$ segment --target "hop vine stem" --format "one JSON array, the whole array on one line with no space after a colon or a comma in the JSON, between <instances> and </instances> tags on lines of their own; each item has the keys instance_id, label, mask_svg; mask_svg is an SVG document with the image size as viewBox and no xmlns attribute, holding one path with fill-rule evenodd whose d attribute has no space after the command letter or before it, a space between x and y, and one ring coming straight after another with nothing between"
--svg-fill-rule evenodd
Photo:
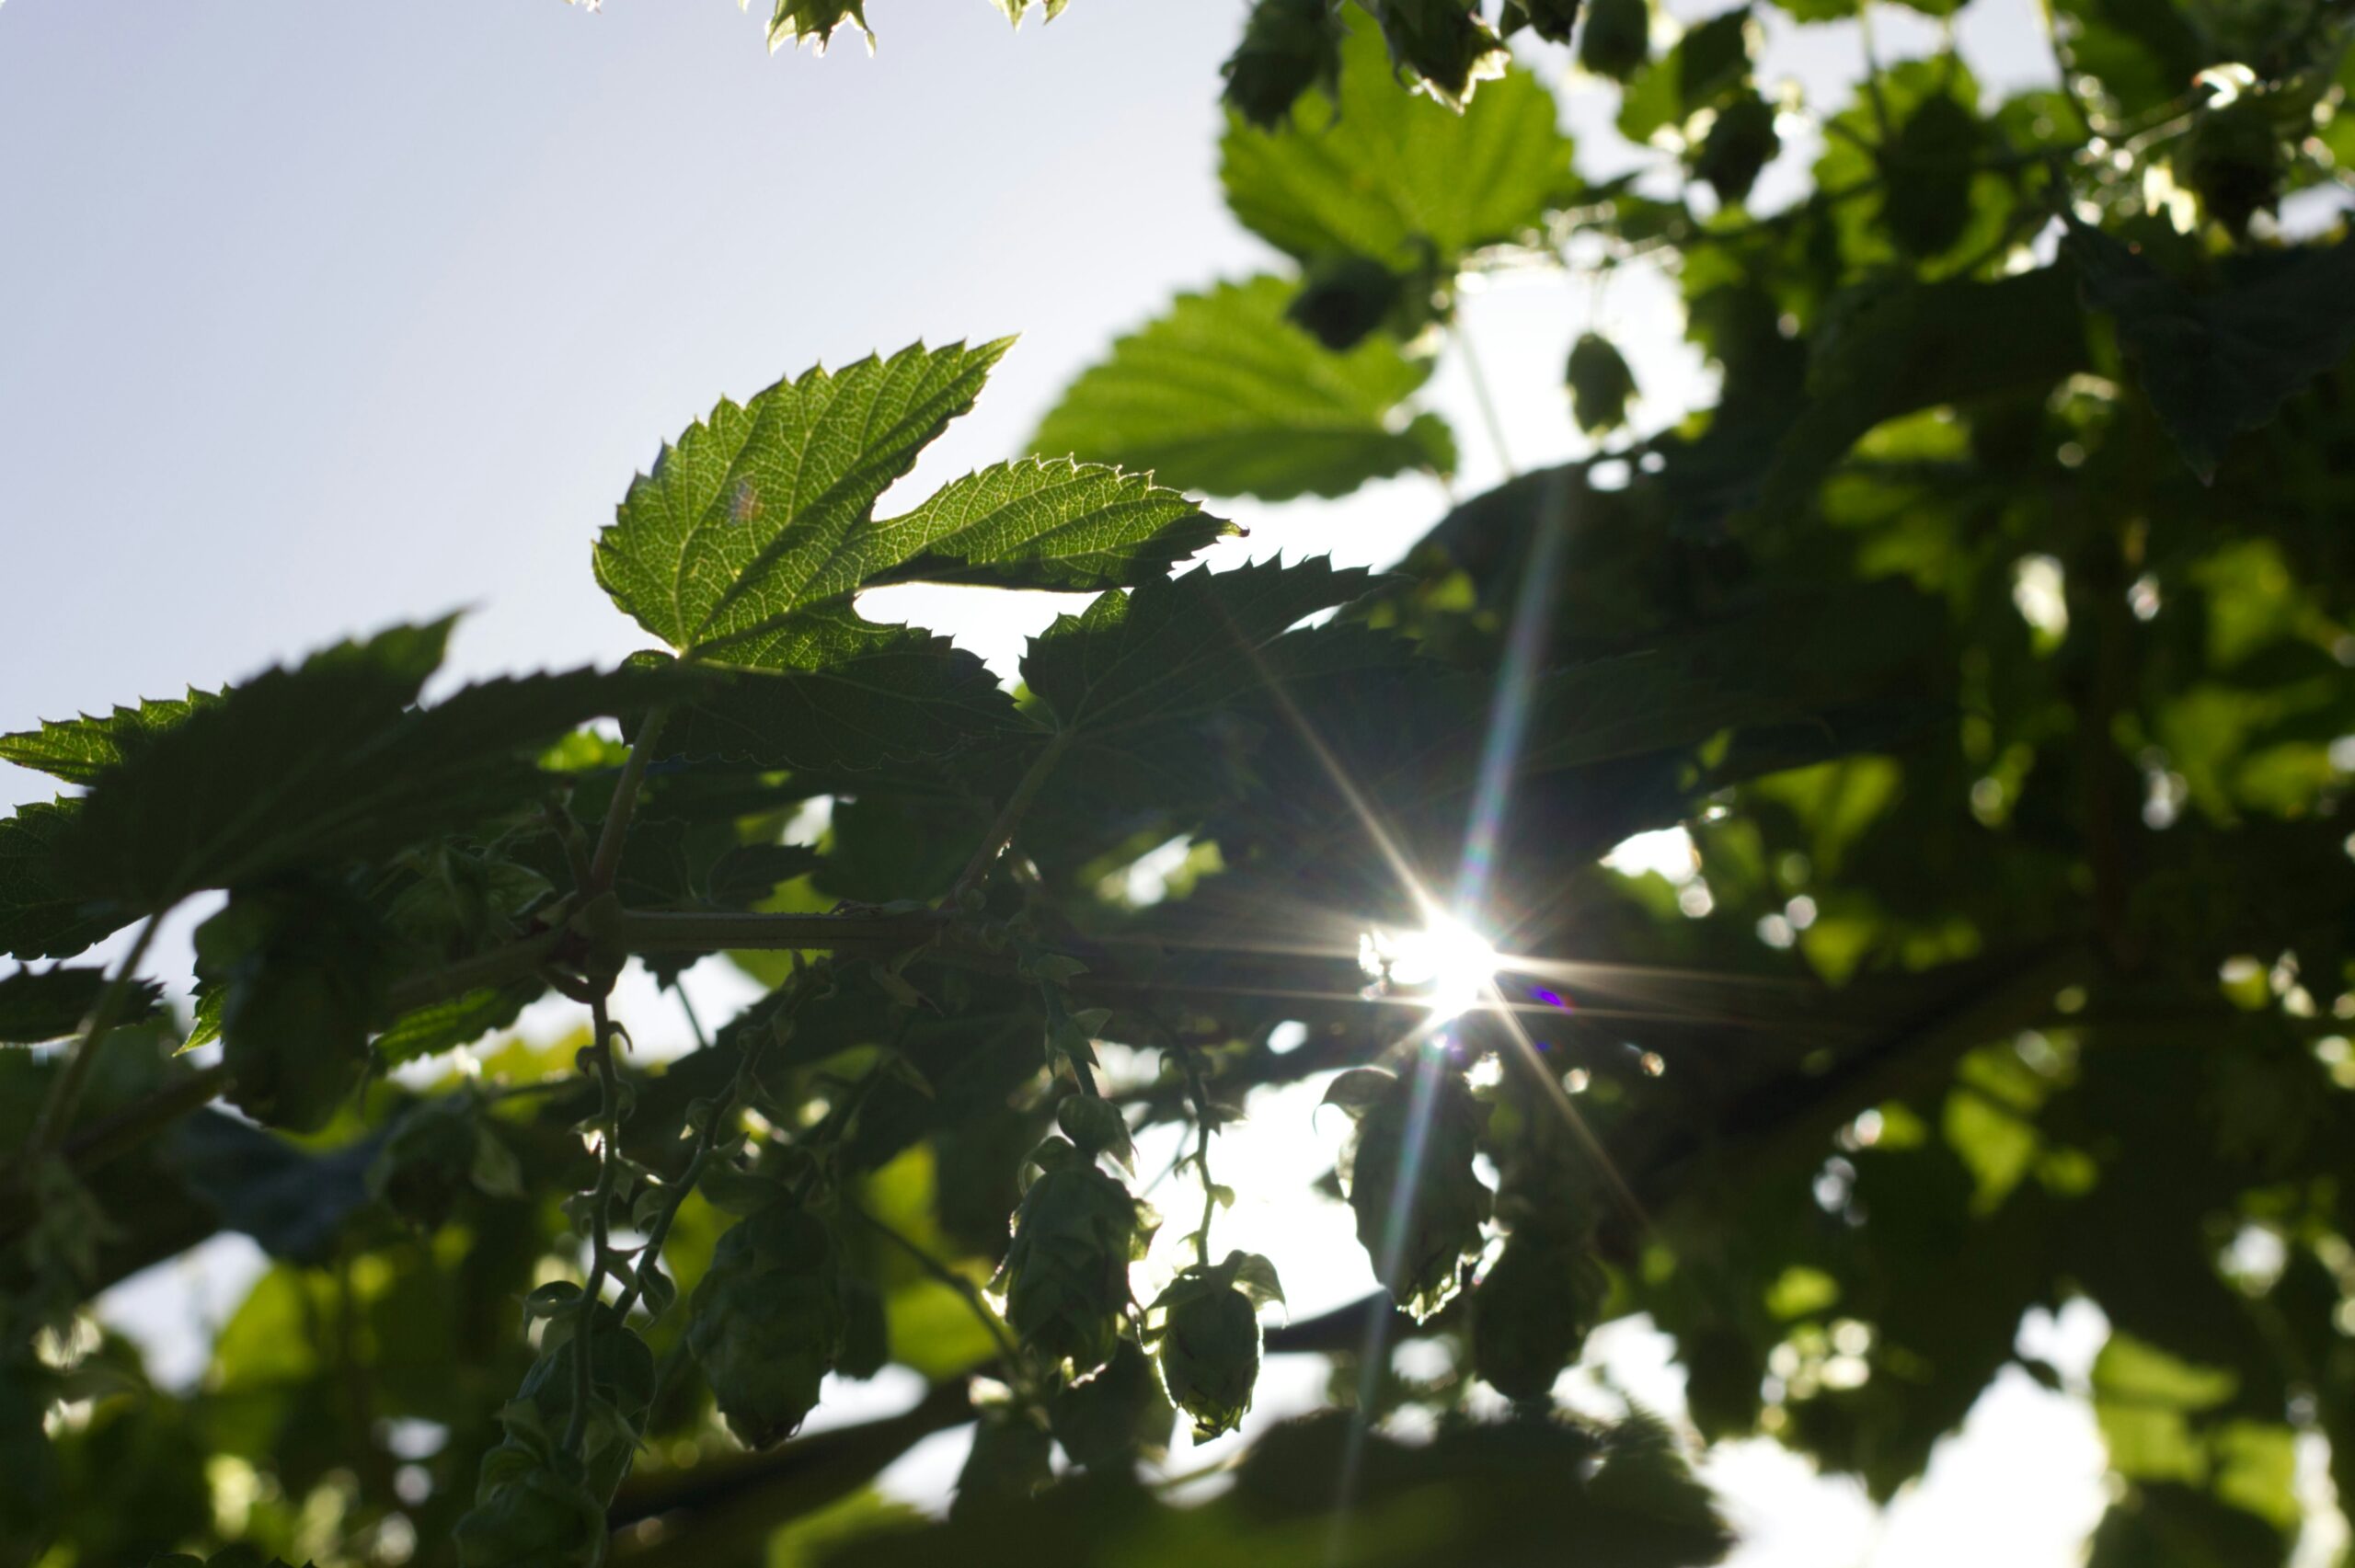
<instances>
[{"instance_id":1,"label":"hop vine stem","mask_svg":"<svg viewBox=\"0 0 2355 1568\"><path fill-rule=\"evenodd\" d=\"M613 1026L603 996L591 1000L593 1037L589 1050L600 1090L599 1136L601 1141L598 1176L590 1199L592 1255L581 1295L574 1333L574 1401L562 1444L565 1452L580 1454L593 1392L593 1335L596 1311L609 1261L608 1212L617 1178L620 1156L618 1147L619 1084L612 1053Z\"/></svg>"},{"instance_id":2,"label":"hop vine stem","mask_svg":"<svg viewBox=\"0 0 2355 1568\"><path fill-rule=\"evenodd\" d=\"M1070 743L1072 731L1058 728L1028 767L1000 810L982 842L959 876L943 903L949 910L957 909L967 894L981 888L999 856L1006 850L1022 819Z\"/></svg>"},{"instance_id":3,"label":"hop vine stem","mask_svg":"<svg viewBox=\"0 0 2355 1568\"><path fill-rule=\"evenodd\" d=\"M652 751L668 719L668 708L658 704L648 712L622 770L603 821L582 894L592 898L610 889L616 875L637 797L651 759Z\"/></svg>"},{"instance_id":4,"label":"hop vine stem","mask_svg":"<svg viewBox=\"0 0 2355 1568\"><path fill-rule=\"evenodd\" d=\"M25 1149L25 1162L28 1170L48 1153L68 1127L95 1064L98 1051L121 1013L163 917L160 912L147 919L99 998L82 1036L73 1045L45 1099Z\"/></svg>"}]
</instances>

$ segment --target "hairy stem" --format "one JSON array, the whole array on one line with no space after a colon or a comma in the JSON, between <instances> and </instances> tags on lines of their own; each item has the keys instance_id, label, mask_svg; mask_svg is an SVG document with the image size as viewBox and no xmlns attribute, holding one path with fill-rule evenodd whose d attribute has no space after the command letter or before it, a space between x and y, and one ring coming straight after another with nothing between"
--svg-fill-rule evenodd
<instances>
[{"instance_id":1,"label":"hairy stem","mask_svg":"<svg viewBox=\"0 0 2355 1568\"><path fill-rule=\"evenodd\" d=\"M67 1130L93 1067L99 1048L128 998L161 920L160 912L144 921L93 1011L84 1035L72 1046L41 1108L24 1150L28 1167L51 1150Z\"/></svg>"},{"instance_id":2,"label":"hairy stem","mask_svg":"<svg viewBox=\"0 0 2355 1568\"><path fill-rule=\"evenodd\" d=\"M1056 731L1015 787L976 852L960 873L943 903L945 908L956 909L967 894L981 887L994 864L1009 844L1020 822L1070 742L1071 731L1060 729Z\"/></svg>"},{"instance_id":3,"label":"hairy stem","mask_svg":"<svg viewBox=\"0 0 2355 1568\"><path fill-rule=\"evenodd\" d=\"M603 997L592 1000L593 1039L589 1050L600 1088L600 1163L590 1207L592 1255L579 1306L573 1337L575 1356L573 1404L561 1447L568 1452L580 1455L593 1392L593 1334L596 1310L608 1265L609 1243L607 1215L617 1179L620 1155L618 1147L619 1086L612 1054L613 1027Z\"/></svg>"},{"instance_id":4,"label":"hairy stem","mask_svg":"<svg viewBox=\"0 0 2355 1568\"><path fill-rule=\"evenodd\" d=\"M936 1258L896 1229L856 1206L846 1206L847 1211L909 1256L928 1276L956 1291L999 1347L1010 1371L1020 1368L1019 1351L1006 1326L989 1307L979 1288L972 1280Z\"/></svg>"},{"instance_id":5,"label":"hairy stem","mask_svg":"<svg viewBox=\"0 0 2355 1568\"><path fill-rule=\"evenodd\" d=\"M668 716L667 707L658 704L648 712L618 780L601 830L590 869L588 884L580 889L585 898L593 898L612 888L637 798L656 744Z\"/></svg>"},{"instance_id":6,"label":"hairy stem","mask_svg":"<svg viewBox=\"0 0 2355 1568\"><path fill-rule=\"evenodd\" d=\"M1455 329L1455 339L1464 360L1468 379L1488 435L1506 480L1517 477L1519 472L1511 457L1505 439L1501 421L1481 363L1475 351L1471 333L1460 321Z\"/></svg>"}]
</instances>

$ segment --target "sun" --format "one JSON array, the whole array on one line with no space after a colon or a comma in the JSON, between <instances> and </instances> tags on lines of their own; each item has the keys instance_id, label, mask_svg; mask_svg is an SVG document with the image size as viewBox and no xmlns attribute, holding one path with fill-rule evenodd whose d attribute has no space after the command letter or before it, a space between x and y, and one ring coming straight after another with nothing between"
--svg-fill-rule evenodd
<instances>
[{"instance_id":1,"label":"sun","mask_svg":"<svg viewBox=\"0 0 2355 1568\"><path fill-rule=\"evenodd\" d=\"M1422 989L1420 1000L1434 1024L1450 1022L1476 1005L1487 991L1499 964L1499 956L1486 940L1464 922L1435 910L1422 928L1407 930L1374 929L1361 938L1360 960L1367 972L1403 987Z\"/></svg>"}]
</instances>

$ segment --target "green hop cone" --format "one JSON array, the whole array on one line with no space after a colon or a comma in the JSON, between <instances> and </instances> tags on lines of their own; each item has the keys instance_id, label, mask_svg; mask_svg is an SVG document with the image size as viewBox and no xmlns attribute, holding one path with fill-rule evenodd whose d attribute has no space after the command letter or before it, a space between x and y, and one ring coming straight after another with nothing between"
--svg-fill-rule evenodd
<instances>
[{"instance_id":1,"label":"green hop cone","mask_svg":"<svg viewBox=\"0 0 2355 1568\"><path fill-rule=\"evenodd\" d=\"M1942 91L1924 98L1898 132L1882 161L1885 189L1879 220L1900 248L1912 257L1925 258L1949 251L1968 231L1971 217L1971 189L1982 151L1985 131L1972 109Z\"/></svg>"},{"instance_id":2,"label":"green hop cone","mask_svg":"<svg viewBox=\"0 0 2355 1568\"><path fill-rule=\"evenodd\" d=\"M1547 42L1569 43L1580 9L1581 0L1508 0L1503 14L1503 31L1507 38L1524 25Z\"/></svg>"},{"instance_id":3,"label":"green hop cone","mask_svg":"<svg viewBox=\"0 0 2355 1568\"><path fill-rule=\"evenodd\" d=\"M2254 213L2276 207L2282 173L2281 137L2266 97L2257 92L2240 95L2220 108L2202 109L2177 158L2181 182L2198 195L2205 212L2237 239L2244 236Z\"/></svg>"},{"instance_id":4,"label":"green hop cone","mask_svg":"<svg viewBox=\"0 0 2355 1568\"><path fill-rule=\"evenodd\" d=\"M369 910L340 887L323 884L238 892L195 933L197 977L222 992L221 1024L232 1103L268 1126L315 1132L331 1118L360 1081L368 1062L368 1036L382 1001L382 933Z\"/></svg>"},{"instance_id":5,"label":"green hop cone","mask_svg":"<svg viewBox=\"0 0 2355 1568\"><path fill-rule=\"evenodd\" d=\"M1694 176L1710 185L1721 204L1734 205L1747 199L1760 173L1781 149L1774 109L1754 91L1744 91L1719 109L1693 164Z\"/></svg>"},{"instance_id":6,"label":"green hop cone","mask_svg":"<svg viewBox=\"0 0 2355 1568\"><path fill-rule=\"evenodd\" d=\"M1329 1088L1326 1103L1340 1106L1356 1119L1356 1129L1344 1157L1342 1177L1361 1242L1395 1300L1419 1320L1427 1318L1457 1293L1459 1263L1480 1251L1490 1195L1473 1169L1482 1116L1460 1074L1427 1058L1405 1080L1377 1069L1359 1069L1341 1074Z\"/></svg>"},{"instance_id":7,"label":"green hop cone","mask_svg":"<svg viewBox=\"0 0 2355 1568\"><path fill-rule=\"evenodd\" d=\"M1560 1372L1578 1354L1595 1318L1604 1286L1601 1272L1582 1249L1572 1242L1546 1236L1515 1234L1475 1288L1471 1301L1471 1340L1475 1370L1483 1379L1512 1400L1544 1400Z\"/></svg>"},{"instance_id":8,"label":"green hop cone","mask_svg":"<svg viewBox=\"0 0 2355 1568\"><path fill-rule=\"evenodd\" d=\"M1648 0L1591 0L1579 50L1579 63L1592 74L1625 82L1648 57Z\"/></svg>"},{"instance_id":9,"label":"green hop cone","mask_svg":"<svg viewBox=\"0 0 2355 1568\"><path fill-rule=\"evenodd\" d=\"M1226 102L1244 120L1269 132L1284 125L1293 103L1313 86L1322 87L1329 97L1337 97L1342 31L1332 0L1257 0L1237 49L1223 66Z\"/></svg>"},{"instance_id":10,"label":"green hop cone","mask_svg":"<svg viewBox=\"0 0 2355 1568\"><path fill-rule=\"evenodd\" d=\"M1477 81L1500 74L1507 53L1497 36L1484 25L1476 8L1465 0L1373 0L1366 8L1373 12L1396 67L1413 72L1427 90L1441 102L1459 110L1470 98Z\"/></svg>"},{"instance_id":11,"label":"green hop cone","mask_svg":"<svg viewBox=\"0 0 2355 1568\"><path fill-rule=\"evenodd\" d=\"M607 1541L604 1509L581 1479L559 1459L536 1453L532 1446L511 1440L488 1451L480 1467L476 1506L462 1517L453 1532L459 1563L465 1568L597 1568L605 1561Z\"/></svg>"},{"instance_id":12,"label":"green hop cone","mask_svg":"<svg viewBox=\"0 0 2355 1568\"><path fill-rule=\"evenodd\" d=\"M1047 1413L1052 1435L1074 1464L1086 1469L1126 1474L1141 1453L1159 1455L1167 1446L1176 1414L1146 1354L1135 1343L1123 1338L1108 1366L1094 1378L1058 1389L1048 1402Z\"/></svg>"},{"instance_id":13,"label":"green hop cone","mask_svg":"<svg viewBox=\"0 0 2355 1568\"><path fill-rule=\"evenodd\" d=\"M1086 1378L1108 1364L1119 1345L1131 1297L1127 1269L1143 1253L1151 1232L1143 1207L1124 1185L1097 1168L1091 1158L1063 1139L1050 1138L1031 1156L1040 1168L1017 1209L1011 1245L992 1284L1005 1300L1005 1317L1023 1343L1051 1365L1067 1365L1071 1377Z\"/></svg>"},{"instance_id":14,"label":"green hop cone","mask_svg":"<svg viewBox=\"0 0 2355 1568\"><path fill-rule=\"evenodd\" d=\"M1017 1406L986 1411L976 1426L973 1442L959 1473L950 1517L961 1519L1025 1503L1052 1482L1052 1438L1031 1413Z\"/></svg>"},{"instance_id":15,"label":"green hop cone","mask_svg":"<svg viewBox=\"0 0 2355 1568\"><path fill-rule=\"evenodd\" d=\"M1287 307L1286 316L1312 335L1327 349L1339 353L1353 348L1382 325L1401 299L1405 280L1377 260L1353 256L1315 263L1310 269L1303 290Z\"/></svg>"},{"instance_id":16,"label":"green hop cone","mask_svg":"<svg viewBox=\"0 0 2355 1568\"><path fill-rule=\"evenodd\" d=\"M1109 1153L1124 1159L1131 1150L1131 1136L1124 1117L1117 1105L1095 1094L1077 1093L1065 1097L1056 1107L1057 1126L1079 1150L1090 1156Z\"/></svg>"},{"instance_id":17,"label":"green hop cone","mask_svg":"<svg viewBox=\"0 0 2355 1568\"><path fill-rule=\"evenodd\" d=\"M1235 1428L1250 1407L1261 1359L1261 1334L1254 1299L1233 1282L1231 1264L1215 1268L1191 1267L1182 1272L1155 1305L1160 1318L1158 1336L1159 1366L1171 1402L1193 1418L1195 1441L1201 1442Z\"/></svg>"},{"instance_id":18,"label":"green hop cone","mask_svg":"<svg viewBox=\"0 0 2355 1568\"><path fill-rule=\"evenodd\" d=\"M749 1447L762 1449L792 1436L819 1401L821 1381L840 1357L847 1320L833 1244L823 1221L795 1205L780 1204L742 1219L720 1238L708 1271L695 1294L687 1342L732 1433Z\"/></svg>"},{"instance_id":19,"label":"green hop cone","mask_svg":"<svg viewBox=\"0 0 2355 1568\"><path fill-rule=\"evenodd\" d=\"M1624 424L1627 406L1637 390L1632 372L1614 345L1596 333L1582 334L1572 349L1566 368L1566 383L1571 397L1573 415L1582 430L1596 436Z\"/></svg>"},{"instance_id":20,"label":"green hop cone","mask_svg":"<svg viewBox=\"0 0 2355 1568\"><path fill-rule=\"evenodd\" d=\"M467 1184L478 1138L472 1106L461 1096L443 1096L413 1104L393 1125L364 1176L369 1193L409 1224L429 1231L443 1224Z\"/></svg>"}]
</instances>

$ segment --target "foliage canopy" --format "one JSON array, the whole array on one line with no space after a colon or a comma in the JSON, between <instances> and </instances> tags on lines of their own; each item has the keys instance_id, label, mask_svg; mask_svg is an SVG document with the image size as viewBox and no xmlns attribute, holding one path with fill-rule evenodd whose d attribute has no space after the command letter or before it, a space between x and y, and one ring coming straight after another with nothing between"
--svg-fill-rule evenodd
<instances>
[{"instance_id":1,"label":"foliage canopy","mask_svg":"<svg viewBox=\"0 0 2355 1568\"><path fill-rule=\"evenodd\" d=\"M1689 1443L1765 1434L1890 1497L2007 1369L2059 1383L2019 1343L2025 1313L2090 1300L2110 1326L2086 1387L2119 1482L2092 1562L2282 1562L2305 1517L2292 1456L2310 1434L2355 1496L2355 565L2341 509L2355 455L2355 261L2324 200L2355 150L2341 8L2055 1L2055 86L1993 99L1954 52L1869 66L1845 102L1760 80L1751 6L1678 28L1635 0L1257 0L1224 75L1223 190L1270 269L1180 295L1077 377L1024 455L879 519L879 498L979 395L1005 345L913 347L721 403L632 483L593 550L597 581L661 647L618 668L491 680L421 704L449 624L396 627L239 682L0 738L0 755L74 791L0 820L0 1143L9 1150L0 1563L418 1560L505 1565L937 1562L1019 1539L1036 1562L1717 1562L1730 1538L1685 1462ZM1455 504L1391 572L1187 564L1229 529L1192 496L1288 500L1456 466L1457 436L1422 397L1467 280L1545 269L1584 289L1627 269L1670 279L1718 384L1712 406L1664 424L1602 318L1565 345L1565 404L1594 451ZM1388 1296L1328 1316L1264 1322L1286 1260L1219 1248L1221 1131L1268 1089L1315 1078L1351 1134L1336 1184ZM83 1309L105 1287L225 1229L254 1237L275 1263L223 1330L201 1387L167 1398ZM948 638L862 617L860 589L922 579L1087 595L1032 642L1012 694ZM1554 1391L1594 1324L1640 1312L1674 1338L1692 1425L1571 1417ZM677 1062L635 1063L606 998L629 963L664 980L725 953L773 989ZM1332 1408L1257 1430L1221 1496L1178 1507L1137 1464L1242 1423L1266 1356L1331 1356ZM975 1427L954 1507L936 1521L880 1501L874 1476L929 1433ZM929 1383L903 1414L796 1436L826 1388L897 1363ZM1560 128L1557 83L1612 95L1640 173L1594 177ZM188 1019L140 971L156 918L209 892ZM1132 1139L1173 1127L1201 1209L1156 1217ZM1597 864L1631 834L1683 827L1696 864L1676 881ZM779 0L773 45L867 28L856 0ZM589 1014L574 1041L493 1038L550 992ZM1402 1335L1455 1346L1437 1376L1406 1376L1384 1353ZM1187 871L1142 901L1122 874L1172 846ZM1845 0L1785 0L1795 22L1854 26Z\"/></svg>"}]
</instances>

